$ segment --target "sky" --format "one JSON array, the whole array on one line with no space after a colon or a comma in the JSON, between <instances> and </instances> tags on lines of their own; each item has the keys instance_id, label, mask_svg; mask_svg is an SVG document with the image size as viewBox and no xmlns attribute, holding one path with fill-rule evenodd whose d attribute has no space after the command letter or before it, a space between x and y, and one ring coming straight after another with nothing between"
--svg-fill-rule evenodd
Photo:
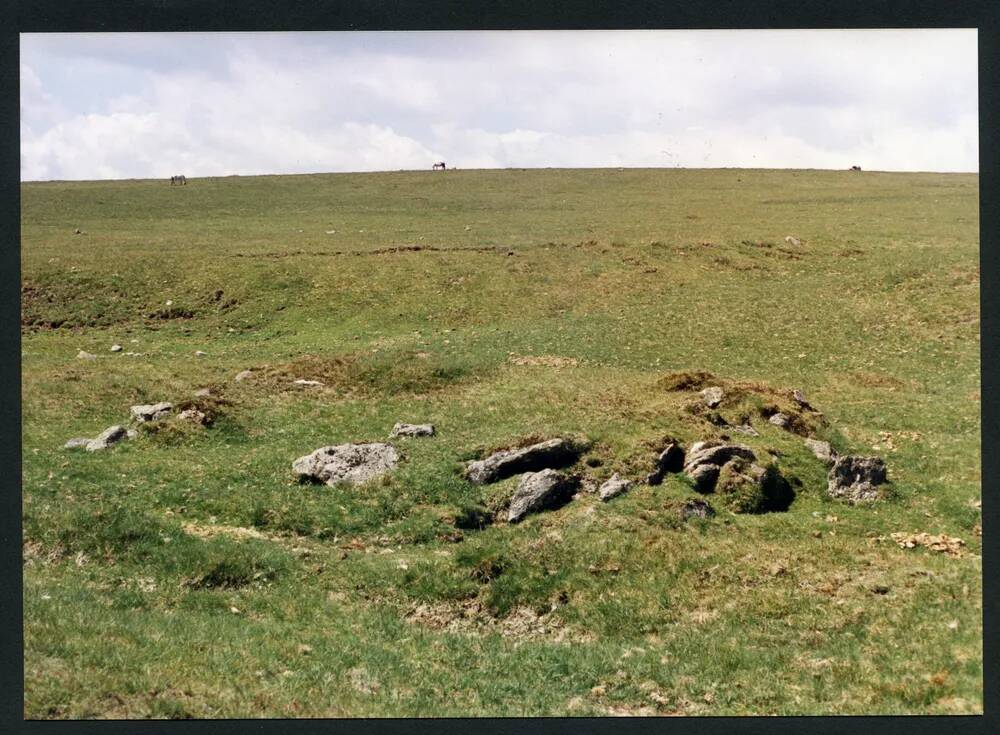
<instances>
[{"instance_id":1,"label":"sky","mask_svg":"<svg viewBox=\"0 0 1000 735\"><path fill-rule=\"evenodd\" d=\"M22 34L20 64L21 180L75 180L425 169L442 160L452 168L559 167L694 167L815 168L915 171L978 171L977 37L975 29L942 30L382 32Z\"/></svg>"}]
</instances>

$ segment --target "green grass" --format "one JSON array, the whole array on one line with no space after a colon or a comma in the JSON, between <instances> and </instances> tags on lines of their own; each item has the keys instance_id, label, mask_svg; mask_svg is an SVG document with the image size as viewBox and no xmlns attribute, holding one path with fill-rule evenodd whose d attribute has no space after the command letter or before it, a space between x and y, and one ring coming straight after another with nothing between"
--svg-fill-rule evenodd
<instances>
[{"instance_id":1,"label":"green grass","mask_svg":"<svg viewBox=\"0 0 1000 735\"><path fill-rule=\"evenodd\" d=\"M159 181L36 183L22 185L22 334L25 714L29 718L815 714L970 713L983 711L980 492L978 181L977 175L727 170L508 170L198 179L181 188ZM671 390L672 374L697 370L752 389L719 411L731 423L748 414L761 436L738 437L794 481L795 499L786 512L732 514L721 496L708 497L719 514L710 520L679 521L678 506L696 493L676 474L605 503L589 494L516 525L483 520L509 500L517 479L478 488L461 479L461 462L531 436L578 435L592 444L578 470L599 481L616 470L639 481L666 435L687 443L720 433L702 412L687 410L694 391ZM801 389L828 421L815 429L841 452L878 453L887 460L893 492L874 506L851 507L825 497L825 469L795 437L759 416L792 387ZM406 459L392 476L361 489L298 485L290 461L328 443L385 440L395 421L434 422L437 437L394 440ZM165 426L99 454L64 452L62 442L127 421L129 405L165 400L182 403L205 385L215 388L211 428ZM963 557L899 547L886 537L895 531L944 533L966 541ZM323 388L298 388L294 378L322 379ZM256 378L233 382L248 367Z\"/></svg>"}]
</instances>

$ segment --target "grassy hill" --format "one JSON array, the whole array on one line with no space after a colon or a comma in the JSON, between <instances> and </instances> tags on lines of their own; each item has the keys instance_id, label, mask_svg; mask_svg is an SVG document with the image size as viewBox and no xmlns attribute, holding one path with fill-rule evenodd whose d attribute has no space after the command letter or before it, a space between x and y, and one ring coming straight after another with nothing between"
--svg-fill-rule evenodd
<instances>
[{"instance_id":1,"label":"grassy hill","mask_svg":"<svg viewBox=\"0 0 1000 735\"><path fill-rule=\"evenodd\" d=\"M192 179L182 188L160 181L36 183L22 185L22 327L25 715L34 718L727 714L970 713L982 711L978 176L810 171L614 169L465 171ZM792 478L797 497L785 513L733 514L712 495L715 518L682 522L677 505L697 495L682 474L603 503L592 493L518 524L469 522L504 508L518 480L473 487L460 474L462 463L495 448L556 436L577 436L591 447L575 471L597 482L616 472L641 481L667 435L688 443L726 433L716 417L694 409L697 391L669 389L697 370L745 390L718 412L729 424L749 419L760 436L735 436ZM892 482L890 497L869 506L850 506L826 497L826 469L795 436L760 417L763 405L797 387L826 418L815 434L842 452L883 456ZM435 423L437 437L393 440L406 459L389 478L355 489L296 484L290 462L322 445L385 440L395 421ZM130 405L163 401L199 406L217 418L208 428L167 421L103 452L68 452L62 443L128 420ZM964 540L959 556L896 544L893 532L943 534Z\"/></svg>"}]
</instances>

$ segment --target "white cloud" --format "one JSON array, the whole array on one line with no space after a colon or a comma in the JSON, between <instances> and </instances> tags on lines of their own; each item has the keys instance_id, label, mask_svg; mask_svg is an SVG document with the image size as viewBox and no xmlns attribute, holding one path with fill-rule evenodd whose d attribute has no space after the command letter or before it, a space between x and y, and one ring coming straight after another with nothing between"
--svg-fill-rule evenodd
<instances>
[{"instance_id":1,"label":"white cloud","mask_svg":"<svg viewBox=\"0 0 1000 735\"><path fill-rule=\"evenodd\" d=\"M22 179L149 177L423 168L440 159L461 168L519 166L723 166L869 168L905 170L978 170L975 31L763 32L641 32L294 34L154 34L139 44L133 34L22 36Z\"/></svg>"}]
</instances>

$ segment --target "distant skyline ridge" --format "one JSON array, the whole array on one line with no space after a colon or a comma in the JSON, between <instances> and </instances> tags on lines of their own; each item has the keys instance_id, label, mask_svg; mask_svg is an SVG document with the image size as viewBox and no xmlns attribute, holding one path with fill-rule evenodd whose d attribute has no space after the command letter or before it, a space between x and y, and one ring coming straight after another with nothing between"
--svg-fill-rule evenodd
<instances>
[{"instance_id":1,"label":"distant skyline ridge","mask_svg":"<svg viewBox=\"0 0 1000 735\"><path fill-rule=\"evenodd\" d=\"M451 169L558 168L667 168L850 169L894 171L978 172L977 35L974 29L925 30L594 31L21 34L21 179L25 181L152 178L427 170L441 160Z\"/></svg>"}]
</instances>

